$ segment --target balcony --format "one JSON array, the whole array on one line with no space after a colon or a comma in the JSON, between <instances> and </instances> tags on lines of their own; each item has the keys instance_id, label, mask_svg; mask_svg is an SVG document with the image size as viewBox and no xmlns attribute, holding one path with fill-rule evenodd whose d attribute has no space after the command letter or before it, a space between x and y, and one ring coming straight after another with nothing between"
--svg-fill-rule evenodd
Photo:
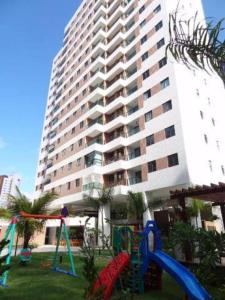
<instances>
[{"instance_id":1,"label":"balcony","mask_svg":"<svg viewBox=\"0 0 225 300\"><path fill-rule=\"evenodd\" d=\"M56 135L56 131L52 131L48 134L48 138L51 139L55 137Z\"/></svg>"},{"instance_id":2,"label":"balcony","mask_svg":"<svg viewBox=\"0 0 225 300\"><path fill-rule=\"evenodd\" d=\"M104 165L108 165L110 164L121 160L126 161L127 159L128 158L124 155L117 155L119 156L110 157L112 158L107 158L104 163Z\"/></svg>"},{"instance_id":3,"label":"balcony","mask_svg":"<svg viewBox=\"0 0 225 300\"><path fill-rule=\"evenodd\" d=\"M134 113L139 110L138 104L137 106L130 108L128 110L127 114L130 115Z\"/></svg>"},{"instance_id":4,"label":"balcony","mask_svg":"<svg viewBox=\"0 0 225 300\"><path fill-rule=\"evenodd\" d=\"M120 179L119 179L107 182L106 184L105 182L105 187L108 188L113 187L120 186L122 185L127 186L127 180L124 178Z\"/></svg>"},{"instance_id":5,"label":"balcony","mask_svg":"<svg viewBox=\"0 0 225 300\"><path fill-rule=\"evenodd\" d=\"M128 156L129 160L131 160L141 156L140 148L137 148L135 149L131 151L130 151Z\"/></svg>"},{"instance_id":6,"label":"balcony","mask_svg":"<svg viewBox=\"0 0 225 300\"><path fill-rule=\"evenodd\" d=\"M99 144L101 144L102 146L103 142L101 138L96 138L92 140L88 142L87 141L87 145L88 147L96 143Z\"/></svg>"},{"instance_id":7,"label":"balcony","mask_svg":"<svg viewBox=\"0 0 225 300\"><path fill-rule=\"evenodd\" d=\"M116 133L112 135L109 136L107 141L108 143L120 137L126 137L126 134L123 132L119 132L121 133Z\"/></svg>"},{"instance_id":8,"label":"balcony","mask_svg":"<svg viewBox=\"0 0 225 300\"><path fill-rule=\"evenodd\" d=\"M46 168L48 169L53 166L53 161L51 160L50 159L47 163Z\"/></svg>"},{"instance_id":9,"label":"balcony","mask_svg":"<svg viewBox=\"0 0 225 300\"><path fill-rule=\"evenodd\" d=\"M128 131L128 136L131 136L139 132L140 132L140 130L139 126L137 126L133 128L129 128Z\"/></svg>"},{"instance_id":10,"label":"balcony","mask_svg":"<svg viewBox=\"0 0 225 300\"><path fill-rule=\"evenodd\" d=\"M93 166L101 166L102 165L102 161L103 160L99 159L93 158L95 159L87 159L85 163L86 168Z\"/></svg>"},{"instance_id":11,"label":"balcony","mask_svg":"<svg viewBox=\"0 0 225 300\"><path fill-rule=\"evenodd\" d=\"M99 182L93 182L83 185L83 191L89 191L95 189L100 189L102 188L102 184Z\"/></svg>"},{"instance_id":12,"label":"balcony","mask_svg":"<svg viewBox=\"0 0 225 300\"><path fill-rule=\"evenodd\" d=\"M131 177L128 179L129 185L132 185L137 184L142 182L142 181L141 177L137 176L133 177Z\"/></svg>"},{"instance_id":13,"label":"balcony","mask_svg":"<svg viewBox=\"0 0 225 300\"><path fill-rule=\"evenodd\" d=\"M48 153L52 153L55 149L55 145L50 145L48 148Z\"/></svg>"},{"instance_id":14,"label":"balcony","mask_svg":"<svg viewBox=\"0 0 225 300\"><path fill-rule=\"evenodd\" d=\"M93 103L91 101L89 104L89 109L91 109L96 106L98 105L103 106L104 106L103 99L101 99Z\"/></svg>"},{"instance_id":15,"label":"balcony","mask_svg":"<svg viewBox=\"0 0 225 300\"><path fill-rule=\"evenodd\" d=\"M91 120L88 124L88 128L89 128L96 124L101 124L102 126L103 122L102 118L97 118L99 119Z\"/></svg>"}]
</instances>

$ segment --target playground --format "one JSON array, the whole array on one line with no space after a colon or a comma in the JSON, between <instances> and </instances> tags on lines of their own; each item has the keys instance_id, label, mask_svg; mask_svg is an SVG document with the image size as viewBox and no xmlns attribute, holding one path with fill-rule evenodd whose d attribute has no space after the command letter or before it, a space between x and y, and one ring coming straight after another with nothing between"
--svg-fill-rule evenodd
<instances>
[{"instance_id":1,"label":"playground","mask_svg":"<svg viewBox=\"0 0 225 300\"><path fill-rule=\"evenodd\" d=\"M64 215L55 216L39 215L32 215L22 212L17 216L13 217L5 235L6 246L8 247L8 255L2 257L3 267L11 266L10 270L1 271L1 275L0 282L2 287L0 291L3 299L20 299L20 295L23 300L37 297L37 299L56 299L76 296L76 299L84 299L84 289L87 277L83 279L85 252L74 254L72 253ZM124 291L130 299L147 299L148 295L151 299L174 299L207 300L215 299L222 300L223 295L211 296L215 292L206 290L190 270L162 250L161 235L159 230L155 221L148 221L144 228L133 226L124 226L120 227L116 226L113 231L112 248L113 252L109 251L95 256L95 262L97 269L96 275L87 294L89 299L107 300L112 299L120 299L125 296ZM60 227L56 247L54 253L48 254L34 254L29 248L21 250L20 255L12 260L12 248L17 222L22 219L36 219L40 220L51 219L55 219L60 220ZM59 248L60 242L64 237L67 249L66 253L60 253Z\"/></svg>"}]
</instances>

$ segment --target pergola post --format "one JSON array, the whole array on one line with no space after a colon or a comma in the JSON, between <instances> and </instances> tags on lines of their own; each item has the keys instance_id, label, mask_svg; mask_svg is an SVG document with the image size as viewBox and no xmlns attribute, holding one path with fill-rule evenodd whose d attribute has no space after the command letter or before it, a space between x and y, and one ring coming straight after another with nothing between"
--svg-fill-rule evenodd
<instances>
[{"instance_id":1,"label":"pergola post","mask_svg":"<svg viewBox=\"0 0 225 300\"><path fill-rule=\"evenodd\" d=\"M225 231L225 203L221 203L220 206L223 223L223 227Z\"/></svg>"}]
</instances>

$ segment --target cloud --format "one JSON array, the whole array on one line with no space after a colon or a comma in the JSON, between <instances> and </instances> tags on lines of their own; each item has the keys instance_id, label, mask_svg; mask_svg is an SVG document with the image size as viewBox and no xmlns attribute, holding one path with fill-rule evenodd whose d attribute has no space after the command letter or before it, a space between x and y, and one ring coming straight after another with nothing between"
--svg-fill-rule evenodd
<instances>
[{"instance_id":1,"label":"cloud","mask_svg":"<svg viewBox=\"0 0 225 300\"><path fill-rule=\"evenodd\" d=\"M6 147L7 145L3 138L0 136L0 149L2 149Z\"/></svg>"}]
</instances>

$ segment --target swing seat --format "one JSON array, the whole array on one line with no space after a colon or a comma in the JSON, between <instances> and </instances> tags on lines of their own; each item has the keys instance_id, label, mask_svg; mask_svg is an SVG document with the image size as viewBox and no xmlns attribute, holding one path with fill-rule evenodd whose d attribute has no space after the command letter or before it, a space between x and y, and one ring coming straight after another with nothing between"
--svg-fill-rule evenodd
<instances>
[{"instance_id":1,"label":"swing seat","mask_svg":"<svg viewBox=\"0 0 225 300\"><path fill-rule=\"evenodd\" d=\"M32 253L30 248L24 248L26 249L21 249L21 251L19 257L21 262L30 262L32 258Z\"/></svg>"}]
</instances>

